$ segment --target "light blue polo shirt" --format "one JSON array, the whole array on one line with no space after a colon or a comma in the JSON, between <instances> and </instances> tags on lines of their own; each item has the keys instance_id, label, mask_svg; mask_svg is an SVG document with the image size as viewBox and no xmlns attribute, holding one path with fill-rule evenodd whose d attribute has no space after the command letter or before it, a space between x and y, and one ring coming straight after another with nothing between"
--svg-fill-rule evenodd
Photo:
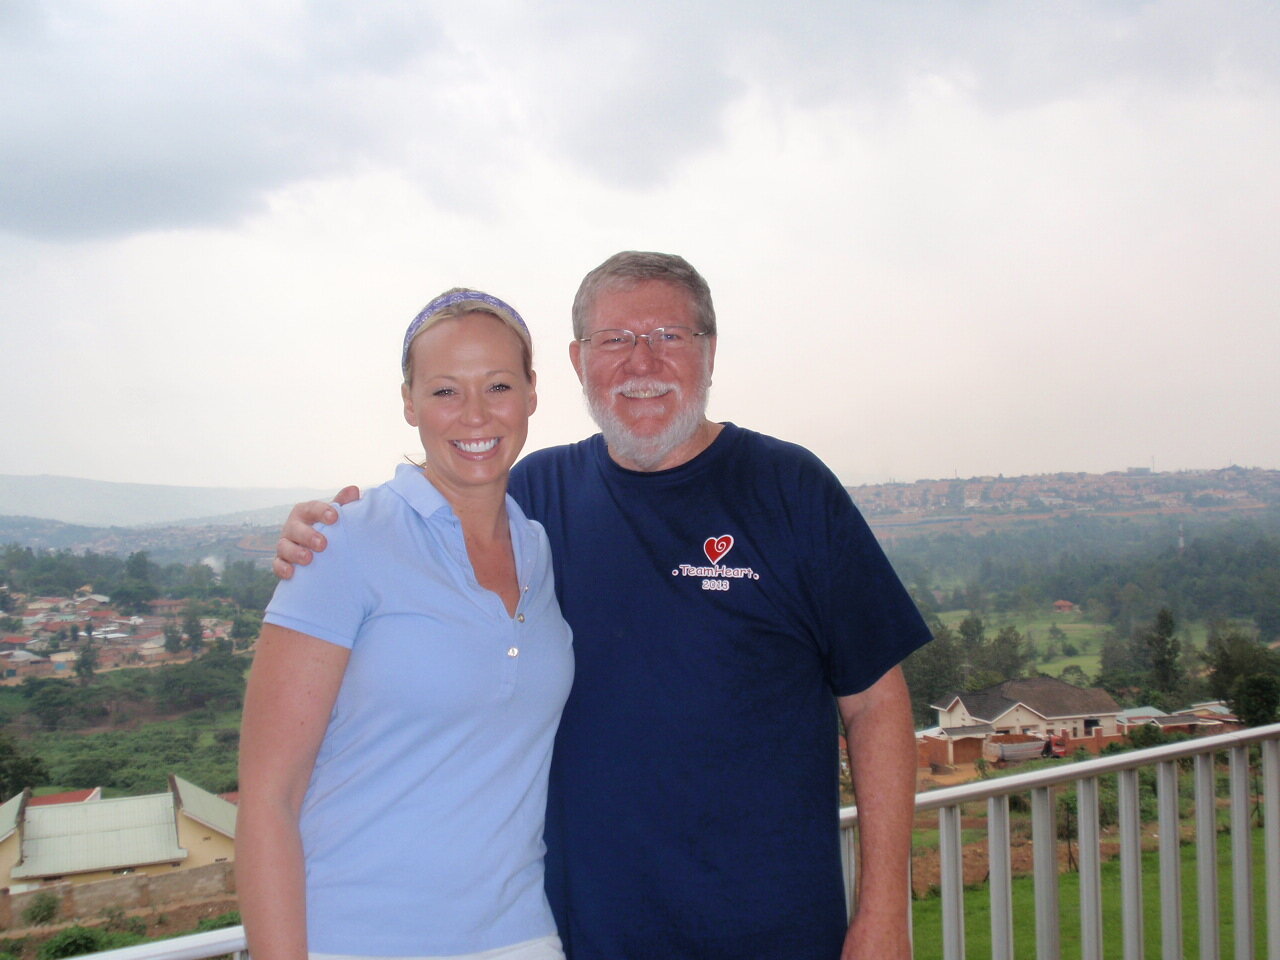
<instances>
[{"instance_id":1,"label":"light blue polo shirt","mask_svg":"<svg viewBox=\"0 0 1280 960\"><path fill-rule=\"evenodd\" d=\"M389 956L447 955L485 950L552 934L556 931L543 890L543 829L548 771L555 731L573 676L571 633L557 606L546 534L509 496L506 501L522 599L512 618L497 595L478 586L467 556L460 523L445 499L415 466L400 465L393 479L341 510L341 522L325 529L330 547L277 588L264 620L351 649L351 654L302 807L301 830L306 864L309 949L313 952Z\"/></svg>"}]
</instances>

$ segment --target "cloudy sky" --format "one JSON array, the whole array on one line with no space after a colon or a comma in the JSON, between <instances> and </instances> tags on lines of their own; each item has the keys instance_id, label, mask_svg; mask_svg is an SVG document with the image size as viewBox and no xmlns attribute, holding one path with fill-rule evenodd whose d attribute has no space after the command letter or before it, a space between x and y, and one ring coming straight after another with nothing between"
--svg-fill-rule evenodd
<instances>
[{"instance_id":1,"label":"cloudy sky","mask_svg":"<svg viewBox=\"0 0 1280 960\"><path fill-rule=\"evenodd\" d=\"M821 2L450 2L3 0L0 24L0 472L206 486L320 486L381 481L417 441L398 409L398 345L405 325L425 301L450 285L477 285L516 303L535 331L541 398L530 445L570 442L591 431L567 357L569 304L581 274L620 248L683 253L711 282L722 327L710 414L809 445L848 483L1004 473L1280 466L1280 4L1259 2Z\"/></svg>"}]
</instances>

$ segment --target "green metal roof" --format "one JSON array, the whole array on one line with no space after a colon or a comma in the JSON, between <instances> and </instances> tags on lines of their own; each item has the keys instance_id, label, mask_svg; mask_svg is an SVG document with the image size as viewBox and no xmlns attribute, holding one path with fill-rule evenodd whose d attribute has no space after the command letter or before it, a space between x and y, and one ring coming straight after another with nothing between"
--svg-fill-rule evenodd
<instances>
[{"instance_id":1,"label":"green metal roof","mask_svg":"<svg viewBox=\"0 0 1280 960\"><path fill-rule=\"evenodd\" d=\"M0 840L6 839L17 829L19 812L22 808L23 793L20 792L0 806Z\"/></svg>"},{"instance_id":2,"label":"green metal roof","mask_svg":"<svg viewBox=\"0 0 1280 960\"><path fill-rule=\"evenodd\" d=\"M173 774L171 784L184 814L234 840L237 809L235 805Z\"/></svg>"},{"instance_id":3,"label":"green metal roof","mask_svg":"<svg viewBox=\"0 0 1280 960\"><path fill-rule=\"evenodd\" d=\"M23 826L21 861L10 871L13 878L53 876L92 871L118 869L168 861L179 862L186 858L188 852L178 845L173 795L164 794L101 800L91 803L73 803L26 807Z\"/></svg>"}]
</instances>

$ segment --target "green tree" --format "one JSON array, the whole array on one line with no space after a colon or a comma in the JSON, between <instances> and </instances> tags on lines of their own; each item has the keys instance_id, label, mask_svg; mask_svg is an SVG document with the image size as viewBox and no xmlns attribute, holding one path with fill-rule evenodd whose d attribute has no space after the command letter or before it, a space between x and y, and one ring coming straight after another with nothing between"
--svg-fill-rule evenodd
<instances>
[{"instance_id":1,"label":"green tree","mask_svg":"<svg viewBox=\"0 0 1280 960\"><path fill-rule=\"evenodd\" d=\"M1268 649L1259 640L1237 626L1215 622L1210 627L1205 649L1201 656L1206 666L1209 691L1214 698L1225 701L1231 698L1239 680L1249 675L1265 675L1280 676L1280 655Z\"/></svg>"},{"instance_id":2,"label":"green tree","mask_svg":"<svg viewBox=\"0 0 1280 960\"><path fill-rule=\"evenodd\" d=\"M1161 608L1152 623L1143 633L1143 641L1149 653L1151 686L1160 691L1170 693L1180 685L1186 675L1181 663L1181 643L1174 635L1175 622L1172 614L1168 608Z\"/></svg>"},{"instance_id":3,"label":"green tree","mask_svg":"<svg viewBox=\"0 0 1280 960\"><path fill-rule=\"evenodd\" d=\"M25 788L39 786L47 781L48 774L43 762L37 757L23 753L8 736L0 733L0 796L7 800Z\"/></svg>"},{"instance_id":4,"label":"green tree","mask_svg":"<svg viewBox=\"0 0 1280 960\"><path fill-rule=\"evenodd\" d=\"M36 691L30 701L30 711L42 724L46 730L55 731L64 720L72 717L77 711L78 700L73 689L64 681L54 681Z\"/></svg>"},{"instance_id":5,"label":"green tree","mask_svg":"<svg viewBox=\"0 0 1280 960\"><path fill-rule=\"evenodd\" d=\"M230 632L231 638L236 641L247 641L256 638L260 633L262 624L261 617L253 611L245 610L238 610L234 616Z\"/></svg>"},{"instance_id":6,"label":"green tree","mask_svg":"<svg viewBox=\"0 0 1280 960\"><path fill-rule=\"evenodd\" d=\"M1024 639L1017 629L1011 625L1003 627L987 645L983 653L983 667L1003 679L1012 679L1022 676L1026 669L1027 661Z\"/></svg>"},{"instance_id":7,"label":"green tree","mask_svg":"<svg viewBox=\"0 0 1280 960\"><path fill-rule=\"evenodd\" d=\"M233 561L229 560L225 563L221 578L221 592L233 602L238 608L260 612L264 610L274 591L276 581L271 571L259 568L250 561Z\"/></svg>"},{"instance_id":8,"label":"green tree","mask_svg":"<svg viewBox=\"0 0 1280 960\"><path fill-rule=\"evenodd\" d=\"M1241 677L1237 680L1229 701L1233 710L1243 723L1248 726L1261 726L1275 722L1280 704L1280 679L1271 674L1249 674Z\"/></svg>"},{"instance_id":9,"label":"green tree","mask_svg":"<svg viewBox=\"0 0 1280 960\"><path fill-rule=\"evenodd\" d=\"M82 685L87 685L93 678L99 662L98 650L90 636L81 647L78 653L74 669L77 678Z\"/></svg>"},{"instance_id":10,"label":"green tree","mask_svg":"<svg viewBox=\"0 0 1280 960\"><path fill-rule=\"evenodd\" d=\"M165 621L163 629L165 651L172 654L178 653L182 649L183 643L183 634L176 621L171 618Z\"/></svg>"},{"instance_id":11,"label":"green tree","mask_svg":"<svg viewBox=\"0 0 1280 960\"><path fill-rule=\"evenodd\" d=\"M913 652L903 663L903 671L909 688L915 722L923 727L936 722L936 714L932 706L949 693L961 691L961 650L955 633L936 620L932 625L933 641Z\"/></svg>"},{"instance_id":12,"label":"green tree","mask_svg":"<svg viewBox=\"0 0 1280 960\"><path fill-rule=\"evenodd\" d=\"M201 606L193 601L188 604L185 609L182 627L188 648L194 653L199 653L204 645L204 631L201 619Z\"/></svg>"}]
</instances>

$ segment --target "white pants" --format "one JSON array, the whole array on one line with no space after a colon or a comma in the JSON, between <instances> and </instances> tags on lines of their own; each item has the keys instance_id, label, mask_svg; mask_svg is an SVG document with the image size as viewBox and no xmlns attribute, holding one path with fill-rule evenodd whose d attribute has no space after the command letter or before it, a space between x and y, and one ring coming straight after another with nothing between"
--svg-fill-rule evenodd
<instances>
[{"instance_id":1,"label":"white pants","mask_svg":"<svg viewBox=\"0 0 1280 960\"><path fill-rule=\"evenodd\" d=\"M485 951L460 955L421 957L367 957L359 955L345 955L309 953L310 960L565 960L559 936L553 935Z\"/></svg>"}]
</instances>

